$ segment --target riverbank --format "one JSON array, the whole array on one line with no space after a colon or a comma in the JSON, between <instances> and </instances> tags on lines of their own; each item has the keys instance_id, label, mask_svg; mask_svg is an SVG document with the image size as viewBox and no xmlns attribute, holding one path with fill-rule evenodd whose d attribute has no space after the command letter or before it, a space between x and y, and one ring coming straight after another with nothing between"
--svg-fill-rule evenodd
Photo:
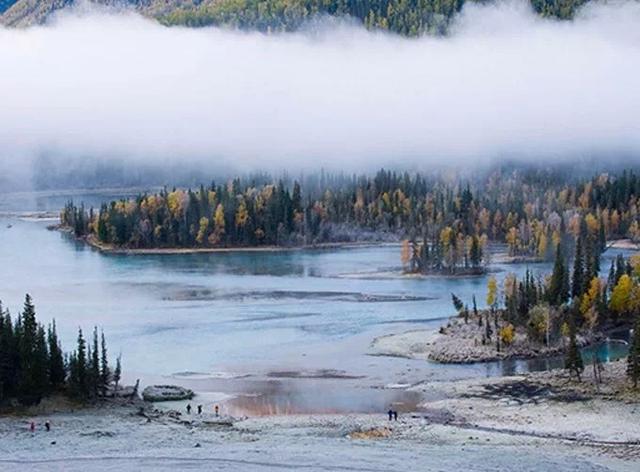
<instances>
[{"instance_id":1,"label":"riverbank","mask_svg":"<svg viewBox=\"0 0 640 472\"><path fill-rule=\"evenodd\" d=\"M4 417L0 422L0 469L5 470L50 470L52 465L69 470L209 470L214 467L229 470L405 470L407 461L440 470L512 471L515 463L523 471L535 470L628 471L636 470L640 455L640 425L636 419L640 409L636 396L625 397L625 401L609 396L616 391L624 363L611 363L604 372L605 386L597 393L590 389L588 379L580 385L569 381L561 370L524 376L445 382L425 382L407 388L425 395L417 412L401 412L398 422L389 422L385 413L342 415L331 414L262 416L251 418L215 417L212 412L199 415L157 410L150 404L100 407L38 415L34 417ZM36 432L30 434L27 423L36 421ZM48 419L53 429L47 433L41 426ZM622 385L616 395L627 391Z\"/></svg>"},{"instance_id":2,"label":"riverbank","mask_svg":"<svg viewBox=\"0 0 640 472\"><path fill-rule=\"evenodd\" d=\"M640 392L633 390L626 376L626 361L615 361L605 365L600 384L596 383L590 369L584 372L582 382L571 379L565 370L555 370L517 376L466 381L421 384L410 388L427 396L445 398L421 403L421 407L435 410L440 409L454 413L451 423L481 431L490 431L531 438L553 439L597 448L603 452L634 461L640 460L640 425L637 421L637 416L640 412Z\"/></svg>"},{"instance_id":3,"label":"riverbank","mask_svg":"<svg viewBox=\"0 0 640 472\"><path fill-rule=\"evenodd\" d=\"M508 346L501 346L501 351L497 350L494 334L490 343L482 344L481 339L484 328L478 326L477 321L471 320L467 323L458 317L450 319L448 323L439 330L413 330L402 333L386 335L374 339L371 345L371 354L427 360L448 364L456 363L460 364L495 361L510 359L530 359L546 357L562 354L566 348L562 343L548 346L531 343L523 333L517 332L513 343ZM581 348L587 345L587 339L578 336L578 344Z\"/></svg>"},{"instance_id":4,"label":"riverbank","mask_svg":"<svg viewBox=\"0 0 640 472\"><path fill-rule=\"evenodd\" d=\"M357 248L382 247L399 247L399 242L379 241L346 242L324 243L294 246L246 246L224 247L178 248L128 248L106 243L99 241L93 234L85 237L76 237L77 240L84 242L90 246L105 254L138 255L174 255L197 254L224 253L236 253L240 252L249 253L263 253L286 252L317 250L327 250ZM48 229L69 233L73 233L71 229L58 224L49 226Z\"/></svg>"},{"instance_id":5,"label":"riverbank","mask_svg":"<svg viewBox=\"0 0 640 472\"><path fill-rule=\"evenodd\" d=\"M620 239L616 240L608 241L606 247L609 248L624 250L636 251L640 250L640 245L634 242L630 239Z\"/></svg>"}]
</instances>

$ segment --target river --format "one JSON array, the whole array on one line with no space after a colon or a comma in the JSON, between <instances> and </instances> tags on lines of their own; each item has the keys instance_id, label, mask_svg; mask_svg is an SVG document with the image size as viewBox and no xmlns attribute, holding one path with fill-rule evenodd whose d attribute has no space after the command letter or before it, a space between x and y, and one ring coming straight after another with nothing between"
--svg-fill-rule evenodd
<instances>
[{"instance_id":1,"label":"river","mask_svg":"<svg viewBox=\"0 0 640 472\"><path fill-rule=\"evenodd\" d=\"M369 345L376 336L419 328L436 329L453 311L450 294L454 292L467 303L475 293L480 307L484 305L487 277L455 278L437 277L415 278L399 277L399 245L321 250L180 255L104 255L61 232L46 230L51 221L25 218L18 212L57 211L69 197L93 205L118 195L118 191L98 194L0 194L0 299L14 314L20 309L26 291L33 296L40 321L49 322L55 318L65 348L73 348L79 326L88 335L95 325L104 330L112 357L121 352L126 381L141 379L142 383L181 383L201 392L205 403L214 403L230 397L229 408L251 414L329 411L380 411L393 402L412 408L419 399L395 387L425 380L437 381L477 376L500 375L559 366L559 360L513 361L461 366L444 366L428 362L368 355ZM550 264L492 264L499 283L509 271L522 275L527 268L537 273L549 272ZM625 348L613 343L601 346L597 352L605 359L622 355ZM609 250L607 259L616 254Z\"/></svg>"}]
</instances>

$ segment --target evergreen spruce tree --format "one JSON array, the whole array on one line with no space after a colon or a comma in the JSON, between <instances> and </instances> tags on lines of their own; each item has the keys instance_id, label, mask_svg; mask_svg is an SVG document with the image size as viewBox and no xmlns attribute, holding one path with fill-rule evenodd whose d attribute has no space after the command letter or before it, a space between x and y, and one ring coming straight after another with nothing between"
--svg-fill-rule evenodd
<instances>
[{"instance_id":1,"label":"evergreen spruce tree","mask_svg":"<svg viewBox=\"0 0 640 472\"><path fill-rule=\"evenodd\" d=\"M584 266L582 246L582 240L579 236L576 241L573 273L572 280L572 284L571 297L577 297L581 296L584 290L585 283L584 278Z\"/></svg>"},{"instance_id":2,"label":"evergreen spruce tree","mask_svg":"<svg viewBox=\"0 0 640 472\"><path fill-rule=\"evenodd\" d=\"M482 260L482 249L477 236L473 234L472 241L470 251L470 257L471 263L474 268L480 267Z\"/></svg>"},{"instance_id":3,"label":"evergreen spruce tree","mask_svg":"<svg viewBox=\"0 0 640 472\"><path fill-rule=\"evenodd\" d=\"M51 387L54 391L62 388L64 384L66 375L65 370L64 358L61 346L57 335L56 324L54 319L48 331L49 365L49 378Z\"/></svg>"},{"instance_id":4,"label":"evergreen spruce tree","mask_svg":"<svg viewBox=\"0 0 640 472\"><path fill-rule=\"evenodd\" d=\"M477 320L478 318L478 326L481 327L482 325L482 318L479 314L478 310L477 305L475 294L474 294L472 298L473 310L474 316Z\"/></svg>"},{"instance_id":5,"label":"evergreen spruce tree","mask_svg":"<svg viewBox=\"0 0 640 472\"><path fill-rule=\"evenodd\" d=\"M91 347L89 351L89 364L88 375L90 396L94 398L98 397L100 389L100 353L98 341L98 334L97 327L94 327Z\"/></svg>"},{"instance_id":6,"label":"evergreen spruce tree","mask_svg":"<svg viewBox=\"0 0 640 472\"><path fill-rule=\"evenodd\" d=\"M35 376L38 370L37 363L38 362L35 350L38 326L37 325L35 310L31 297L27 293L25 300L23 310L19 318L17 327L18 337L19 361L20 359L18 386L20 401L26 404L35 403L42 393L38 391L37 380Z\"/></svg>"},{"instance_id":7,"label":"evergreen spruce tree","mask_svg":"<svg viewBox=\"0 0 640 472\"><path fill-rule=\"evenodd\" d=\"M624 255L623 257L621 253L616 256L615 263L615 279L614 286L618 283L620 278L627 273L627 265L625 262Z\"/></svg>"},{"instance_id":8,"label":"evergreen spruce tree","mask_svg":"<svg viewBox=\"0 0 640 472\"><path fill-rule=\"evenodd\" d=\"M576 308L572 308L568 314L569 336L569 343L565 359L565 368L569 370L570 375L575 374L579 383L581 380L581 375L584 370L584 365L580 351L577 345L576 334L576 324L575 319L577 307L576 303Z\"/></svg>"},{"instance_id":9,"label":"evergreen spruce tree","mask_svg":"<svg viewBox=\"0 0 640 472\"><path fill-rule=\"evenodd\" d=\"M45 331L43 325L38 325L35 343L33 348L34 354L33 378L34 392L33 392L36 403L39 402L42 397L50 392L50 386L49 363L50 363Z\"/></svg>"},{"instance_id":10,"label":"evergreen spruce tree","mask_svg":"<svg viewBox=\"0 0 640 472\"><path fill-rule=\"evenodd\" d=\"M4 312L0 311L0 318L2 318L2 330L0 333L0 380L3 398L11 398L17 396L17 388L19 381L19 370L20 362L18 336L17 329L14 325L8 310Z\"/></svg>"},{"instance_id":11,"label":"evergreen spruce tree","mask_svg":"<svg viewBox=\"0 0 640 472\"><path fill-rule=\"evenodd\" d=\"M8 324L1 302L0 304L0 403L11 394L10 380L11 360L11 340L13 336L13 326L11 325L10 318Z\"/></svg>"},{"instance_id":12,"label":"evergreen spruce tree","mask_svg":"<svg viewBox=\"0 0 640 472\"><path fill-rule=\"evenodd\" d=\"M560 244L558 244L553 270L547 294L547 300L551 305L558 306L565 302L568 296L568 276L561 249Z\"/></svg>"},{"instance_id":13,"label":"evergreen spruce tree","mask_svg":"<svg viewBox=\"0 0 640 472\"><path fill-rule=\"evenodd\" d=\"M605 229L604 225L602 221L599 221L598 243L598 254L599 254L603 253L606 249L606 238Z\"/></svg>"},{"instance_id":14,"label":"evergreen spruce tree","mask_svg":"<svg viewBox=\"0 0 640 472\"><path fill-rule=\"evenodd\" d=\"M631 340L627 361L627 374L633 384L633 388L636 389L640 380L640 315L636 315L637 317L633 332L633 336Z\"/></svg>"},{"instance_id":15,"label":"evergreen spruce tree","mask_svg":"<svg viewBox=\"0 0 640 472\"><path fill-rule=\"evenodd\" d=\"M456 311L460 314L464 307L462 300L453 293L451 293L452 301L452 303Z\"/></svg>"},{"instance_id":16,"label":"evergreen spruce tree","mask_svg":"<svg viewBox=\"0 0 640 472\"><path fill-rule=\"evenodd\" d=\"M78 353L74 352L69 355L66 363L68 368L68 376L67 378L68 394L73 397L80 398L82 395L81 389L80 370L78 364L77 354Z\"/></svg>"},{"instance_id":17,"label":"evergreen spruce tree","mask_svg":"<svg viewBox=\"0 0 640 472\"><path fill-rule=\"evenodd\" d=\"M585 277L585 282L599 276L600 268L600 259L602 252L599 247L598 243L591 237L587 239L588 244L586 248L585 258L586 264L585 271L588 273Z\"/></svg>"},{"instance_id":18,"label":"evergreen spruce tree","mask_svg":"<svg viewBox=\"0 0 640 472\"><path fill-rule=\"evenodd\" d=\"M101 332L101 347L100 370L100 381L99 385L100 389L100 392L103 397L106 396L108 386L110 381L111 375L110 369L108 364L108 360L106 343L105 339L104 332Z\"/></svg>"},{"instance_id":19,"label":"evergreen spruce tree","mask_svg":"<svg viewBox=\"0 0 640 472\"><path fill-rule=\"evenodd\" d=\"M616 277L615 265L615 261L612 261L611 263L607 281L609 291L612 291L615 286L617 282Z\"/></svg>"},{"instance_id":20,"label":"evergreen spruce tree","mask_svg":"<svg viewBox=\"0 0 640 472\"><path fill-rule=\"evenodd\" d=\"M116 391L118 388L119 383L121 379L121 374L122 370L121 365L121 355L119 355L116 360L116 366L113 373L113 379L115 386Z\"/></svg>"},{"instance_id":21,"label":"evergreen spruce tree","mask_svg":"<svg viewBox=\"0 0 640 472\"><path fill-rule=\"evenodd\" d=\"M74 392L76 396L82 399L86 399L89 394L87 367L87 351L86 342L83 336L82 329L78 328L77 349L73 356L75 363L75 381Z\"/></svg>"}]
</instances>

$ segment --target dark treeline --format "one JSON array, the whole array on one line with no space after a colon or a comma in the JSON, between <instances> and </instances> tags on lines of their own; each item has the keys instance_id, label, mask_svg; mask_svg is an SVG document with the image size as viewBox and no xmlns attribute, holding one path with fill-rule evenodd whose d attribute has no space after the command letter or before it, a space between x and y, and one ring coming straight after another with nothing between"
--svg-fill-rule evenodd
<instances>
[{"instance_id":1,"label":"dark treeline","mask_svg":"<svg viewBox=\"0 0 640 472\"><path fill-rule=\"evenodd\" d=\"M581 179L563 178L546 170L511 169L494 171L472 179L437 174L399 173L381 170L375 176L315 175L304 177L303 184L291 179L274 181L265 174L192 189L164 190L156 194L143 194L133 199L113 201L95 210L69 203L61 213L61 224L73 230L77 237L88 237L99 243L124 248L174 248L313 245L324 243L403 238L402 260L407 270L426 272L432 271L481 270L488 262L487 243L492 242L506 243L510 257L531 260L552 260L558 246L570 254L580 233L586 234L583 250L602 253L608 240L627 237L638 241L640 234L637 196L640 192L640 180L631 170Z\"/></svg>"},{"instance_id":2,"label":"dark treeline","mask_svg":"<svg viewBox=\"0 0 640 472\"><path fill-rule=\"evenodd\" d=\"M244 29L254 29L267 32L274 31L291 31L300 27L305 21L321 15L353 18L368 28L386 30L408 36L417 36L424 33L444 34L451 19L463 8L464 0L360 0L356 1L344 0L206 0L189 6L175 10L160 18L165 24L194 26L221 25ZM577 8L584 4L586 0L531 0L532 7L539 15L567 19L572 18Z\"/></svg>"},{"instance_id":3,"label":"dark treeline","mask_svg":"<svg viewBox=\"0 0 640 472\"><path fill-rule=\"evenodd\" d=\"M38 404L43 397L56 393L62 393L80 401L94 400L106 396L113 383L117 387L121 374L121 366L119 356L114 369L110 367L104 335L94 328L91 342L86 341L81 329L78 333L77 348L71 353L65 356L57 334L55 322L46 327L37 321L35 307L30 296L26 295L23 310L13 321L9 312L0 306L0 405L15 400L25 405Z\"/></svg>"}]
</instances>

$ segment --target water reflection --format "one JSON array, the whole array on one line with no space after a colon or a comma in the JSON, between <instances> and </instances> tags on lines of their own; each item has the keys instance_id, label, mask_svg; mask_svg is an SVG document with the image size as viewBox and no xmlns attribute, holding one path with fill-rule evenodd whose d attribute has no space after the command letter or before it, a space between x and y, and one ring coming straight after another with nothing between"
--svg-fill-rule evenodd
<instances>
[{"instance_id":1,"label":"water reflection","mask_svg":"<svg viewBox=\"0 0 640 472\"><path fill-rule=\"evenodd\" d=\"M263 384L260 391L252 394L244 394L232 399L225 403L225 409L235 415L262 416L266 415L295 414L307 414L376 413L384 414L386 408L391 405L401 413L406 412L416 411L422 398L420 394L403 390L383 389L368 389L342 385L338 382L298 380L294 382L275 381ZM315 392L311 396L308 392Z\"/></svg>"},{"instance_id":2,"label":"water reflection","mask_svg":"<svg viewBox=\"0 0 640 472\"><path fill-rule=\"evenodd\" d=\"M494 376L498 375L507 376L532 372L564 368L565 360L563 355L532 359L512 359L486 364L486 376ZM581 349L582 358L585 365L592 364L595 357L602 363L606 363L626 357L628 353L628 345L621 334L621 338L608 340L593 346L588 347Z\"/></svg>"}]
</instances>

